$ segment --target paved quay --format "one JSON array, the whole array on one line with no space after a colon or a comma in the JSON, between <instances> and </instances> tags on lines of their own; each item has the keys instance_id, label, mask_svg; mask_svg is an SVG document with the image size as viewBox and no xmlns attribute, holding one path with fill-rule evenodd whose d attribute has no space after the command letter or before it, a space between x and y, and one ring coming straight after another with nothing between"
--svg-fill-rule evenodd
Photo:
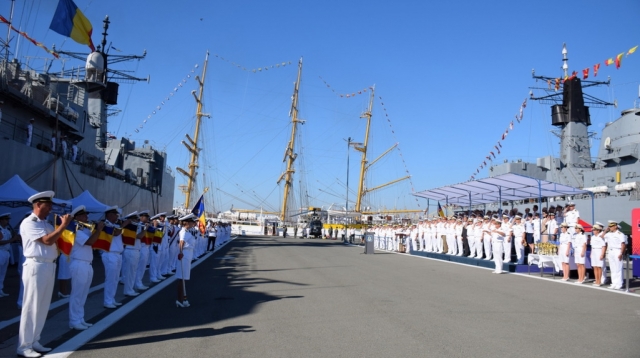
<instances>
[{"instance_id":1,"label":"paved quay","mask_svg":"<svg viewBox=\"0 0 640 358\"><path fill-rule=\"evenodd\" d=\"M114 324L103 327L104 331L76 349L69 348L79 335L60 345L56 350L61 356L90 357L136 356L141 357L207 356L224 357L386 357L396 356L445 357L544 357L548 356L579 357L639 357L640 299L637 295L622 294L509 274L495 275L484 269L383 252L365 256L361 247L347 246L335 241L263 237L242 237L231 242L193 269L187 291L192 307L175 308L175 283L163 288Z\"/></svg>"}]
</instances>

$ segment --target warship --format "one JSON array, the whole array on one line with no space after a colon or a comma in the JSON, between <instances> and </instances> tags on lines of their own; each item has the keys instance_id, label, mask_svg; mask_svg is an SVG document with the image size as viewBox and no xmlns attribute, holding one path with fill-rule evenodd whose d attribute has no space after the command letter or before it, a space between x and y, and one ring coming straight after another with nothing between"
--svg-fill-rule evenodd
<instances>
[{"instance_id":1,"label":"warship","mask_svg":"<svg viewBox=\"0 0 640 358\"><path fill-rule=\"evenodd\" d=\"M10 59L9 42L4 42L5 51L0 66L0 152L5 154L1 164L0 183L4 183L16 175L35 191L54 190L58 199L69 200L87 191L98 201L107 205L119 205L126 213L139 210L168 211L172 208L175 182L175 176L167 165L167 154L152 147L147 140L141 147L127 138L117 138L107 132L108 117L117 112L114 107L118 102L119 82L129 83L144 80L127 75L124 71L111 68L113 64L132 59L140 60L147 56L117 56L106 52L109 21L107 16L104 21L102 42L93 53L86 54L58 51L59 56L78 59L85 63L78 67L52 72L46 67L41 72L14 58ZM15 209L22 207L22 211L29 210L24 202L1 202L0 205Z\"/></svg>"},{"instance_id":2,"label":"warship","mask_svg":"<svg viewBox=\"0 0 640 358\"><path fill-rule=\"evenodd\" d=\"M574 74L568 74L567 50L565 45L562 52L565 79L563 83L561 92L543 88L546 94L537 98L531 91L531 99L551 104L551 125L558 129L554 132L560 139L560 157L547 156L539 158L533 163L520 160L490 166L489 173L491 177L509 173L513 173L587 190L590 194L565 197L545 198L541 206L565 206L567 202L574 201L581 218L588 221L594 220L604 223L608 220L618 220L631 224L631 211L640 204L640 164L639 160L640 134L640 108L623 109L619 118L606 124L599 136L601 138L596 158L591 156L591 138L598 134L588 130L591 125L589 106L596 107L610 106L615 104L600 100L583 92L584 88L608 84L610 82L582 81ZM550 77L536 76L533 70L533 78L546 83L556 80ZM532 205L524 201L522 207Z\"/></svg>"}]
</instances>

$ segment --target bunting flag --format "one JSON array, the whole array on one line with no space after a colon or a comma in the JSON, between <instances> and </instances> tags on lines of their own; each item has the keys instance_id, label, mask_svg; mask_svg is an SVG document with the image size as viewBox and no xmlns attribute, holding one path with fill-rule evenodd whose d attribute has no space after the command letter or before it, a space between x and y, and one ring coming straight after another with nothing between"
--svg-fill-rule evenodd
<instances>
[{"instance_id":1,"label":"bunting flag","mask_svg":"<svg viewBox=\"0 0 640 358\"><path fill-rule=\"evenodd\" d=\"M594 77L596 77L598 73L598 71L600 67L600 63L596 64L594 66L594 72L593 70Z\"/></svg>"},{"instance_id":2,"label":"bunting flag","mask_svg":"<svg viewBox=\"0 0 640 358\"><path fill-rule=\"evenodd\" d=\"M95 249L102 250L109 253L111 244L114 234L115 228L111 227L105 226L100 233L98 238L91 248Z\"/></svg>"},{"instance_id":3,"label":"bunting flag","mask_svg":"<svg viewBox=\"0 0 640 358\"><path fill-rule=\"evenodd\" d=\"M69 256L74 245L77 228L77 222L72 220L62 232L62 233L56 242L58 250L68 256ZM61 225L62 221L60 217L56 215L55 217L56 229Z\"/></svg>"},{"instance_id":4,"label":"bunting flag","mask_svg":"<svg viewBox=\"0 0 640 358\"><path fill-rule=\"evenodd\" d=\"M49 49L40 42L37 41L33 39L25 32L23 32L19 30L12 26L10 22L4 17L0 15L0 22L7 24L10 28L12 30L16 32L37 46L43 49L48 53L52 54L55 58L59 58L59 54L58 53L54 51Z\"/></svg>"},{"instance_id":5,"label":"bunting flag","mask_svg":"<svg viewBox=\"0 0 640 358\"><path fill-rule=\"evenodd\" d=\"M439 202L438 203L438 216L442 218L445 217L444 211L443 210Z\"/></svg>"},{"instance_id":6,"label":"bunting flag","mask_svg":"<svg viewBox=\"0 0 640 358\"><path fill-rule=\"evenodd\" d=\"M204 203L204 194L202 194L192 210L192 212L198 219L198 227L202 235L204 235L206 230L205 204Z\"/></svg>"},{"instance_id":7,"label":"bunting flag","mask_svg":"<svg viewBox=\"0 0 640 358\"><path fill-rule=\"evenodd\" d=\"M617 55L615 61L616 69L619 69L621 65L622 58L624 54L625 53L621 53Z\"/></svg>"},{"instance_id":8,"label":"bunting flag","mask_svg":"<svg viewBox=\"0 0 640 358\"><path fill-rule=\"evenodd\" d=\"M156 228L154 236L152 239L152 243L157 244L161 244L164 234L163 229L164 231L164 226L160 226Z\"/></svg>"},{"instance_id":9,"label":"bunting flag","mask_svg":"<svg viewBox=\"0 0 640 358\"><path fill-rule=\"evenodd\" d=\"M605 62L604 62L606 66L608 66L614 64L614 62L613 58L608 58L610 59L605 60Z\"/></svg>"},{"instance_id":10,"label":"bunting flag","mask_svg":"<svg viewBox=\"0 0 640 358\"><path fill-rule=\"evenodd\" d=\"M254 73L265 71L267 71L270 69L275 69L289 65L291 65L291 61L276 63L276 64L258 68L248 69L239 64L232 61L216 54L214 54L215 57L232 65L237 68L243 70L241 71L246 71Z\"/></svg>"},{"instance_id":11,"label":"bunting flag","mask_svg":"<svg viewBox=\"0 0 640 358\"><path fill-rule=\"evenodd\" d=\"M589 68L586 68L582 70L583 74L583 80L588 78L589 74Z\"/></svg>"},{"instance_id":12,"label":"bunting flag","mask_svg":"<svg viewBox=\"0 0 640 358\"><path fill-rule=\"evenodd\" d=\"M147 245L151 245L152 243L152 241L155 235L156 230L154 227L150 226L146 228L145 234L142 240L142 242Z\"/></svg>"},{"instance_id":13,"label":"bunting flag","mask_svg":"<svg viewBox=\"0 0 640 358\"><path fill-rule=\"evenodd\" d=\"M123 228L122 233L122 240L124 245L133 246L135 246L135 241L136 239L138 226L136 224L132 223Z\"/></svg>"},{"instance_id":14,"label":"bunting flag","mask_svg":"<svg viewBox=\"0 0 640 358\"><path fill-rule=\"evenodd\" d=\"M91 37L92 33L92 26L90 22L78 8L72 0L59 0L59 2L50 25L50 29L64 36L69 37L78 43L88 45L93 53L95 50Z\"/></svg>"},{"instance_id":15,"label":"bunting flag","mask_svg":"<svg viewBox=\"0 0 640 358\"><path fill-rule=\"evenodd\" d=\"M636 46L634 47L629 50L628 51L626 54L626 56L628 56L632 54L637 50L638 46Z\"/></svg>"},{"instance_id":16,"label":"bunting flag","mask_svg":"<svg viewBox=\"0 0 640 358\"><path fill-rule=\"evenodd\" d=\"M373 87L371 86L367 88L362 89L355 92L347 93L340 93L338 92L328 83L320 76L319 75L320 80L325 84L325 86L335 94L341 98L352 98L357 96L358 95L365 94L369 90L373 90ZM384 106L384 103L381 104Z\"/></svg>"}]
</instances>

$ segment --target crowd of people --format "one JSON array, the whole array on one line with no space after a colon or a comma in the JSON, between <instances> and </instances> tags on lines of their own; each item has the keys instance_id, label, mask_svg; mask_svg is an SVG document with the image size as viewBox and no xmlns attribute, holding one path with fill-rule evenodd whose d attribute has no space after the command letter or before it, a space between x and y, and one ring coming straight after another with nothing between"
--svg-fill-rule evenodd
<instances>
[{"instance_id":1,"label":"crowd of people","mask_svg":"<svg viewBox=\"0 0 640 358\"><path fill-rule=\"evenodd\" d=\"M571 258L576 263L578 274L577 284L585 284L587 245L591 247L589 259L595 275L594 286L602 286L606 280L606 261L608 261L611 272L611 289L621 289L623 279L622 260L627 244L627 237L620 230L616 221L611 220L606 227L598 222L594 225L592 235L587 237L574 203L570 201L564 209L560 206L542 210L542 219L538 213L538 207L526 208L524 214L514 209L500 216L496 213L488 212L484 215L480 212L448 217L437 217L421 221L410 226L394 225L378 225L373 227L375 249L402 252L420 251L490 260L495 262L495 273L502 273L503 263L525 264L526 254L537 254L536 244L550 242L557 245L557 254L562 262L563 280L569 280ZM512 254L515 250L515 261Z\"/></svg>"},{"instance_id":2,"label":"crowd of people","mask_svg":"<svg viewBox=\"0 0 640 358\"><path fill-rule=\"evenodd\" d=\"M122 210L116 206L108 207L104 212L104 220L93 223L89 222L87 209L81 204L68 214L57 216L50 215L52 208L53 190L32 195L28 200L32 205L32 209L14 230L9 224L10 214L0 214L0 295L4 297L3 285L8 265L13 255L10 248L12 243L21 242L17 260L21 283L17 303L21 310L17 355L24 357L38 357L51 350L38 342L50 307L57 274L59 291L57 295L62 298L69 297L69 327L76 330L84 330L93 325L85 320L84 308L93 277L94 246L107 232L110 239L108 247L100 246L99 252L105 271L103 302L105 308L114 309L122 304L116 300L116 293L119 283L123 284L125 296L134 297L150 287L143 285L143 277L147 270L149 282L157 283L175 273L178 280L176 307L190 307L185 295L185 281L189 280L192 261L215 249L217 243L224 243L230 239L231 230L228 224L209 220L206 227L198 228L199 220L193 213L181 217L159 213L153 216L147 210L128 214L121 219ZM58 238L73 234L73 245L68 255L59 252Z\"/></svg>"}]
</instances>

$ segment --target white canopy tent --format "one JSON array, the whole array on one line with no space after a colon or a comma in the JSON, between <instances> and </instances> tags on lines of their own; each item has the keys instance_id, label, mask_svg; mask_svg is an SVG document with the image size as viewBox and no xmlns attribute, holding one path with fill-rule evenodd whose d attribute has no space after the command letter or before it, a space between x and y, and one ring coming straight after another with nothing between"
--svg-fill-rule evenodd
<instances>
[{"instance_id":1,"label":"white canopy tent","mask_svg":"<svg viewBox=\"0 0 640 358\"><path fill-rule=\"evenodd\" d=\"M89 220L96 221L102 219L105 211L109 206L100 202L87 190L76 197L70 200L74 208L81 205L85 205L85 209L89 214Z\"/></svg>"},{"instance_id":2,"label":"white canopy tent","mask_svg":"<svg viewBox=\"0 0 640 358\"><path fill-rule=\"evenodd\" d=\"M594 211L593 192L557 183L516 174L504 174L494 177L480 179L414 193L415 196L444 202L448 205L453 204L465 207L482 204L493 203L499 203L502 212L502 201L508 201L530 199L537 199L540 203L542 198L559 196L590 195L592 199L592 214Z\"/></svg>"},{"instance_id":3,"label":"white canopy tent","mask_svg":"<svg viewBox=\"0 0 640 358\"><path fill-rule=\"evenodd\" d=\"M26 213L31 211L31 205L28 201L29 197L37 193L38 191L32 188L22 180L20 176L16 174L0 186L0 214L8 212L12 214L10 224L14 226L23 218ZM53 199L54 205L53 213L69 212L71 209L71 202L55 198Z\"/></svg>"}]
</instances>

